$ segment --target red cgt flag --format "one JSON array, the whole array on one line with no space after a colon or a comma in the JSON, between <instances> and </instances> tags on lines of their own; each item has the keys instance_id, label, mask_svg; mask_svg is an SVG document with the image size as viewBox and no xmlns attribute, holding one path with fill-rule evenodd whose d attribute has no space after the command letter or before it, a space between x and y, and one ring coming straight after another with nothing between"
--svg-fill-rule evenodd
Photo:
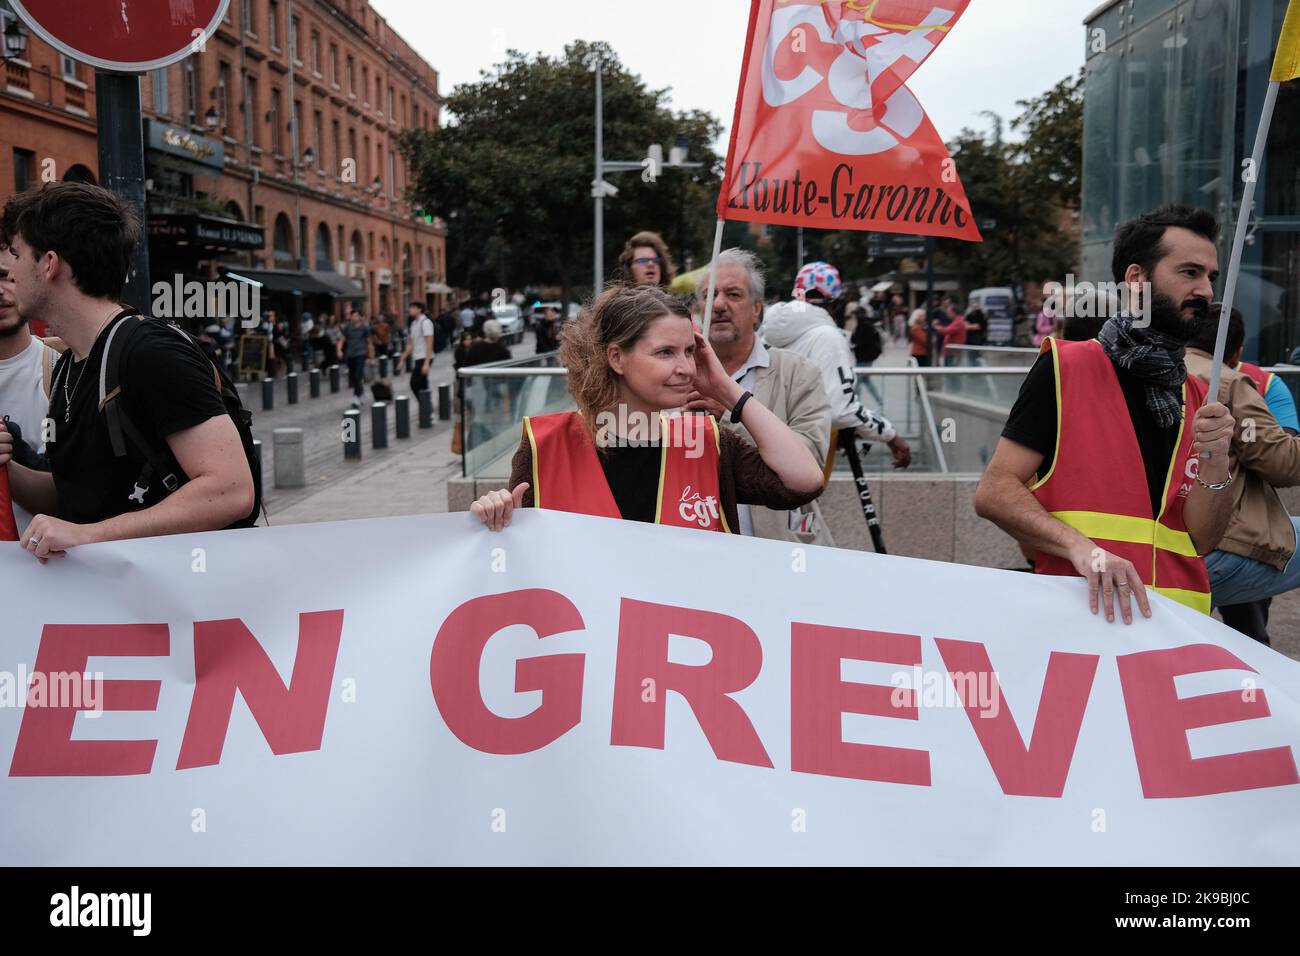
<instances>
[{"instance_id":1,"label":"red cgt flag","mask_svg":"<svg viewBox=\"0 0 1300 956\"><path fill-rule=\"evenodd\" d=\"M938 46L963 13L971 0L824 0L819 4L790 0L753 0L746 53L723 185L718 204L719 218L826 229L849 229L949 237L982 242L953 161L918 100L903 84Z\"/></svg>"}]
</instances>

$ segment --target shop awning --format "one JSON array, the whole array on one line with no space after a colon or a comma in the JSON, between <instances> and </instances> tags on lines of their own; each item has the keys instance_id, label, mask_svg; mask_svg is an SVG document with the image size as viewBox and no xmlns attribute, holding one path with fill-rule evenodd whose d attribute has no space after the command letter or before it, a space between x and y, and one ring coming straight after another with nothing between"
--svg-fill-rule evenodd
<instances>
[{"instance_id":1,"label":"shop awning","mask_svg":"<svg viewBox=\"0 0 1300 956\"><path fill-rule=\"evenodd\" d=\"M337 291L319 281L307 272L284 270L247 269L236 266L222 266L222 271L228 277L260 284L265 291L300 295L324 295L337 296Z\"/></svg>"},{"instance_id":2,"label":"shop awning","mask_svg":"<svg viewBox=\"0 0 1300 956\"><path fill-rule=\"evenodd\" d=\"M313 271L309 273L311 278L330 289L332 294L337 298L352 301L359 301L367 298L367 294L360 284L354 280L334 272L324 271Z\"/></svg>"}]
</instances>

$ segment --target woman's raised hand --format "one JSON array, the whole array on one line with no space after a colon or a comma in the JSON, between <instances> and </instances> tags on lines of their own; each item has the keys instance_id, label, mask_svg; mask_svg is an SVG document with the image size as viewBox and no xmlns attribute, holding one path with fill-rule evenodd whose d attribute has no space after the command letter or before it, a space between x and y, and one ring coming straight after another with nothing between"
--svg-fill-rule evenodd
<instances>
[{"instance_id":1,"label":"woman's raised hand","mask_svg":"<svg viewBox=\"0 0 1300 956\"><path fill-rule=\"evenodd\" d=\"M521 508L524 495L531 486L526 482L518 485L510 492L503 490L492 491L481 497L471 505L470 512L479 517L491 531L500 531L509 525L514 509Z\"/></svg>"},{"instance_id":2,"label":"woman's raised hand","mask_svg":"<svg viewBox=\"0 0 1300 956\"><path fill-rule=\"evenodd\" d=\"M738 401L744 390L730 377L705 337L697 329L694 333L696 369L693 385L698 396L713 402L725 410L730 410Z\"/></svg>"}]
</instances>

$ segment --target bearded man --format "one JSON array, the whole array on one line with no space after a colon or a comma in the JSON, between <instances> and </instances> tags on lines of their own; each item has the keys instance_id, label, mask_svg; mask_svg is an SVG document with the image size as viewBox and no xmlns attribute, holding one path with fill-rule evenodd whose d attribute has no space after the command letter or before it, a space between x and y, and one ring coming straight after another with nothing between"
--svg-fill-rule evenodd
<instances>
[{"instance_id":1,"label":"bearded man","mask_svg":"<svg viewBox=\"0 0 1300 956\"><path fill-rule=\"evenodd\" d=\"M1229 524L1233 505L1228 455L1235 424L1224 404L1207 401L1205 385L1186 371L1185 350L1213 300L1213 285L1219 274L1216 219L1207 211L1171 204L1118 226L1111 269L1127 293L1127 309L1106 321L1097 338L1078 343L1046 339L1040 357L1028 375L976 493L976 512L1013 536L1033 554L1037 573L1087 578L1091 611L1115 621L1115 597L1123 621L1131 624L1133 603L1150 618L1149 589L1208 614L1211 608L1209 579L1203 556L1215 549Z\"/></svg>"}]
</instances>

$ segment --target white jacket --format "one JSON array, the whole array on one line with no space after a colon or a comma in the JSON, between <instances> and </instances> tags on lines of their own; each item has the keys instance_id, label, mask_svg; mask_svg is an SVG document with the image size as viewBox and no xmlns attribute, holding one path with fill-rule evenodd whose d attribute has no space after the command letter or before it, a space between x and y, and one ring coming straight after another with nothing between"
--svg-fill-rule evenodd
<instances>
[{"instance_id":1,"label":"white jacket","mask_svg":"<svg viewBox=\"0 0 1300 956\"><path fill-rule=\"evenodd\" d=\"M856 394L855 362L848 340L827 311L818 306L797 302L775 304L766 310L761 330L764 339L771 347L789 350L809 360L821 371L824 388L831 406L833 425L842 431L853 429L863 441L886 443L897 437L897 432L889 421L881 415L863 407Z\"/></svg>"}]
</instances>

